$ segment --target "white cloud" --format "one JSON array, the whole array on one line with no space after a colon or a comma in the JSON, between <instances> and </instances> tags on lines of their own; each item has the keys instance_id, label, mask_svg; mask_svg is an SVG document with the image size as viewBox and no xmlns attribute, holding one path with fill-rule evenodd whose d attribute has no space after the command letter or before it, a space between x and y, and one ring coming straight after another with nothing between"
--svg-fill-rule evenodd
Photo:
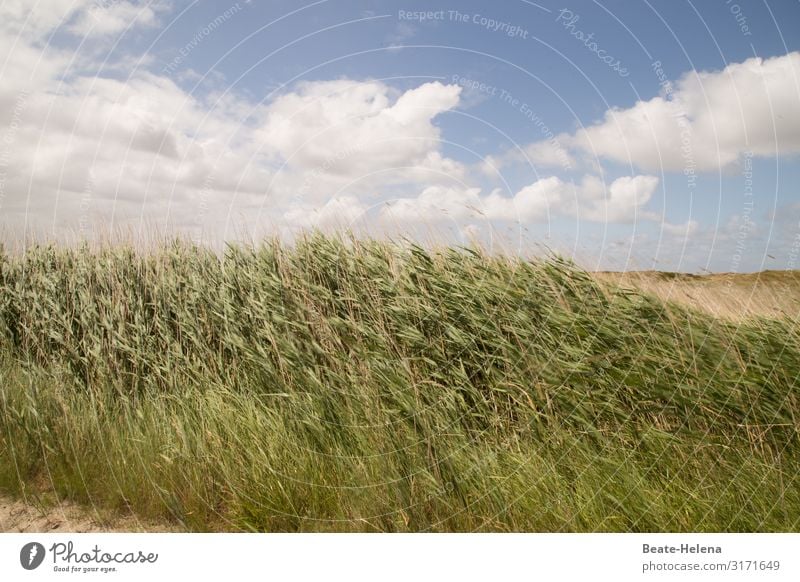
<instances>
[{"instance_id":1,"label":"white cloud","mask_svg":"<svg viewBox=\"0 0 800 582\"><path fill-rule=\"evenodd\" d=\"M32 41L46 40L48 33L61 28L72 34L82 36L102 36L118 33L130 28L157 25L157 13L167 9L165 2L154 1L116 0L48 0L44 1L18 0L4 0L0 6L0 30L7 34L21 36Z\"/></svg>"},{"instance_id":2,"label":"white cloud","mask_svg":"<svg viewBox=\"0 0 800 582\"><path fill-rule=\"evenodd\" d=\"M117 0L102 2L95 0L86 9L79 12L66 28L73 34L81 36L105 36L120 33L129 28L140 27L151 27L158 24L157 11L160 6L156 3L135 2L122 0Z\"/></svg>"},{"instance_id":3,"label":"white cloud","mask_svg":"<svg viewBox=\"0 0 800 582\"><path fill-rule=\"evenodd\" d=\"M525 155L530 162L536 166L568 168L576 164L575 160L564 147L552 140L535 142L526 146L524 150Z\"/></svg>"},{"instance_id":4,"label":"white cloud","mask_svg":"<svg viewBox=\"0 0 800 582\"><path fill-rule=\"evenodd\" d=\"M542 222L561 215L594 222L615 222L630 223L638 219L649 220L659 220L659 215L643 209L658 186L659 180L655 176L620 177L607 186L598 177L586 176L580 184L572 184L553 176L539 180L517 192L513 197L504 196L498 189L482 197L478 188L455 188L433 187L426 188L417 198L406 198L395 201L382 212L384 220L396 221L473 220L480 217L492 221Z\"/></svg>"},{"instance_id":5,"label":"white cloud","mask_svg":"<svg viewBox=\"0 0 800 582\"><path fill-rule=\"evenodd\" d=\"M570 199L569 184L556 177L550 177L539 180L517 192L512 198L504 197L499 190L495 190L484 200L481 209L485 216L491 220L518 220L522 222L528 222L541 221L549 217L551 213L569 213L572 205Z\"/></svg>"},{"instance_id":6,"label":"white cloud","mask_svg":"<svg viewBox=\"0 0 800 582\"><path fill-rule=\"evenodd\" d=\"M496 175L502 168L511 164L520 163L530 166L535 170L548 169L559 169L567 171L571 170L577 166L577 161L566 146L560 142L558 137L552 139L539 141L528 144L519 149L512 149L498 156L486 156L481 165L481 171L485 174L491 176Z\"/></svg>"},{"instance_id":7,"label":"white cloud","mask_svg":"<svg viewBox=\"0 0 800 582\"><path fill-rule=\"evenodd\" d=\"M700 226L698 222L691 219L682 224L675 224L664 222L661 226L664 233L677 238L688 238L699 232Z\"/></svg>"},{"instance_id":8,"label":"white cloud","mask_svg":"<svg viewBox=\"0 0 800 582\"><path fill-rule=\"evenodd\" d=\"M728 65L723 71L686 73L675 85L666 84L662 95L636 104L628 109L612 109L606 112L602 121L578 132L573 136L560 136L565 142L587 154L626 164L632 164L647 171L681 171L690 167L700 171L718 170L734 163L748 150L760 157L800 153L800 65L800 53L794 52L786 55L767 59L755 58Z\"/></svg>"},{"instance_id":9,"label":"white cloud","mask_svg":"<svg viewBox=\"0 0 800 582\"><path fill-rule=\"evenodd\" d=\"M382 217L389 222L424 222L435 221L443 219L462 220L473 218L481 212L482 202L479 196L480 188L458 188L439 186L426 187L417 198L404 198L398 199L385 206L382 212Z\"/></svg>"},{"instance_id":10,"label":"white cloud","mask_svg":"<svg viewBox=\"0 0 800 582\"><path fill-rule=\"evenodd\" d=\"M0 215L9 220L25 219L72 228L80 222L136 222L148 216L181 228L215 230L243 217L281 227L347 227L363 219L371 208L392 194L397 199L376 213L383 221L428 223L445 220L463 223L466 234L475 231L475 220L543 222L559 216L600 223L662 222L661 216L645 209L658 189L659 179L649 175L622 177L608 183L589 175L576 184L547 174L512 195L496 190L485 195L469 181L465 165L444 155L437 120L463 101L461 86L432 82L401 92L379 81L342 79L301 83L260 104L235 93L192 95L170 79L147 69L149 62L124 53L104 64L100 77L87 72L101 63L92 52L72 53L60 38L60 47L47 46L47 38L56 28L73 34L75 45L87 34L103 39L128 27L151 27L157 22L162 4L125 1L92 3L85 0L53 0L34 4L13 0L0 4L0 49L9 57L0 74ZM772 59L753 59L716 73L689 74L679 81L670 99L663 95L628 109L608 111L603 121L577 134L531 143L519 152L486 157L486 165L529 159L537 170L576 165L574 152L597 153L601 158L632 163L647 170L682 169L681 126L673 116L680 105L691 137L692 154L699 169L713 169L733 163L747 148L759 156L800 151L796 80L798 53ZM689 237L699 230L695 220L681 224L661 223L664 234Z\"/></svg>"},{"instance_id":11,"label":"white cloud","mask_svg":"<svg viewBox=\"0 0 800 582\"><path fill-rule=\"evenodd\" d=\"M658 185L659 181L657 177L637 175L618 178L606 189L599 179L584 181L582 195L579 200L579 208L578 215L584 214L589 220L601 222L632 222L638 217L655 220L659 217L655 214L642 209L651 198Z\"/></svg>"},{"instance_id":12,"label":"white cloud","mask_svg":"<svg viewBox=\"0 0 800 582\"><path fill-rule=\"evenodd\" d=\"M8 28L35 30L42 36L66 23L77 33L86 23L86 4L55 3L53 13L30 13L32 24L26 28L17 21L27 13L12 2L1 9L8 18L0 29L0 47L8 47L10 67L0 73L0 130L4 143L0 207L5 222L49 225L74 230L77 224L103 224L113 216L116 225L149 217L177 228L202 228L220 233L219 224L257 216L272 224L311 225L354 220L364 208L364 199L394 185L432 184L464 177L465 167L440 153L440 132L433 119L459 104L460 87L430 82L400 93L380 82L347 80L305 83L261 105L237 95L199 97L185 91L168 78L141 68L127 71L127 79L81 72L92 68L91 57L48 46L35 36L15 38ZM154 14L134 19L133 2L119 2L97 8L108 21L92 33L113 33L118 16L139 27L153 23ZM82 67L64 75L73 57Z\"/></svg>"},{"instance_id":13,"label":"white cloud","mask_svg":"<svg viewBox=\"0 0 800 582\"><path fill-rule=\"evenodd\" d=\"M0 74L0 164L0 208L5 224L26 224L74 230L78 223L102 225L113 217L116 225L151 218L164 226L219 231L233 221L263 220L276 226L316 226L356 220L366 206L365 199L392 187L428 185L465 177L465 167L440 152L440 132L433 119L458 105L461 87L429 82L401 93L378 81L340 80L302 83L281 95L258 104L233 92L199 95L190 94L166 76L148 70L153 58L117 51L108 55L96 53L101 44L85 45L86 37L103 40L122 31L154 27L167 4L161 1L51 0L37 3L9 0L0 5L0 49L9 56ZM55 46L47 40L56 30L70 33Z\"/></svg>"},{"instance_id":14,"label":"white cloud","mask_svg":"<svg viewBox=\"0 0 800 582\"><path fill-rule=\"evenodd\" d=\"M366 208L364 204L354 196L341 196L332 199L319 208L296 206L287 211L283 217L286 225L299 228L317 228L321 229L328 228L338 231L344 230L349 228L364 215Z\"/></svg>"},{"instance_id":15,"label":"white cloud","mask_svg":"<svg viewBox=\"0 0 800 582\"><path fill-rule=\"evenodd\" d=\"M460 166L438 154L440 131L432 122L435 117L457 105L461 87L436 82L425 84L401 94L393 104L391 90L387 85L376 81L361 82L349 80L302 83L296 91L280 96L263 110L264 122L254 136L263 146L263 150L277 160L285 160L289 169L324 170L325 174L348 177L361 176L391 168L421 167L445 173L462 172Z\"/></svg>"},{"instance_id":16,"label":"white cloud","mask_svg":"<svg viewBox=\"0 0 800 582\"><path fill-rule=\"evenodd\" d=\"M85 9L91 5L91 0L53 0L34 2L27 0L6 0L0 4L0 29L6 35L22 35L30 39L39 40L45 38L46 34L67 22L75 13Z\"/></svg>"}]
</instances>

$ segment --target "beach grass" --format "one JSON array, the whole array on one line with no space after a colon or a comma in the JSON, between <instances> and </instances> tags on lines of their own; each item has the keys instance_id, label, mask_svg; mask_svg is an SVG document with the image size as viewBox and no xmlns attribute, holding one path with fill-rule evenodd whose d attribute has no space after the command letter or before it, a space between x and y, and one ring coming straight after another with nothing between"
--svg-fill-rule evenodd
<instances>
[{"instance_id":1,"label":"beach grass","mask_svg":"<svg viewBox=\"0 0 800 582\"><path fill-rule=\"evenodd\" d=\"M3 252L0 279L0 489L23 497L48 491L81 503L167 521L198 531L800 531L800 327L791 316L727 318L665 300L653 293L609 285L558 256L535 261L491 254L478 248L426 248L413 244L310 234L288 245L272 240L253 246L231 245L222 254L178 240L144 252L125 245L90 247L33 246L20 253Z\"/></svg>"}]
</instances>

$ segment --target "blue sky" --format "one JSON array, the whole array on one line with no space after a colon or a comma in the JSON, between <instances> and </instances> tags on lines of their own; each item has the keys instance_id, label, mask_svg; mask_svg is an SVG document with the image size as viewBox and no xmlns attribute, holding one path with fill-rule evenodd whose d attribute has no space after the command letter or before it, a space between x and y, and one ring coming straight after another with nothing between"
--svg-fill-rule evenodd
<instances>
[{"instance_id":1,"label":"blue sky","mask_svg":"<svg viewBox=\"0 0 800 582\"><path fill-rule=\"evenodd\" d=\"M278 232L289 239L303 229L349 229L371 236L409 237L449 244L474 240L502 251L535 254L546 248L574 257L588 268L738 271L800 267L800 31L799 2L532 2L290 1L213 2L106 0L52 0L37 2L11 1L0 4L0 43L8 56L0 71L0 220L7 237L21 239L26 231L45 237L90 238L111 230L146 235L176 231L209 243Z\"/></svg>"}]
</instances>

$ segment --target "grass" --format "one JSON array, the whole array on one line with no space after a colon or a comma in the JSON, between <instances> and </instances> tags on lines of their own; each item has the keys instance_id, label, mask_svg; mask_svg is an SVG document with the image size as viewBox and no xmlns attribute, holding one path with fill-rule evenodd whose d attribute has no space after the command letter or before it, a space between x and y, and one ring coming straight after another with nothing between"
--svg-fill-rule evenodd
<instances>
[{"instance_id":1,"label":"grass","mask_svg":"<svg viewBox=\"0 0 800 582\"><path fill-rule=\"evenodd\" d=\"M595 273L596 277L612 285L634 287L652 294L660 300L680 303L727 319L740 321L757 317L785 319L796 319L800 313L800 271L773 271L753 273L718 273L699 276L685 273L669 273L654 271L615 273Z\"/></svg>"},{"instance_id":2,"label":"grass","mask_svg":"<svg viewBox=\"0 0 800 582\"><path fill-rule=\"evenodd\" d=\"M145 518L168 520L198 531L800 531L800 335L796 321L786 317L726 321L643 292L606 285L562 259L528 262L469 249L426 250L417 246L310 235L288 248L272 241L253 248L231 245L222 256L179 241L143 254L122 246L98 249L39 246L18 255L3 255L0 291L0 488L24 496L47 488L68 499L108 509L125 508Z\"/></svg>"}]
</instances>

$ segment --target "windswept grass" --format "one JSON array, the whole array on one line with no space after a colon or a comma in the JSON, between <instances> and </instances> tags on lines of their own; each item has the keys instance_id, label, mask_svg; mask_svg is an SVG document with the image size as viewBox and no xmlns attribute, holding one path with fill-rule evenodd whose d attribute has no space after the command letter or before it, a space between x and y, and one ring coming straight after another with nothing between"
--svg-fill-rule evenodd
<instances>
[{"instance_id":1,"label":"windswept grass","mask_svg":"<svg viewBox=\"0 0 800 582\"><path fill-rule=\"evenodd\" d=\"M0 292L0 487L18 493L39 490L43 483L70 498L108 508L126 507L145 517L175 520L195 530L498 531L800 531L800 332L792 319L720 320L637 291L613 290L559 258L536 263L486 255L474 249L428 251L419 247L309 235L290 249L271 242L255 248L229 247L224 256L179 242L143 255L122 247L99 250L37 247L20 256L3 256Z\"/></svg>"}]
</instances>

